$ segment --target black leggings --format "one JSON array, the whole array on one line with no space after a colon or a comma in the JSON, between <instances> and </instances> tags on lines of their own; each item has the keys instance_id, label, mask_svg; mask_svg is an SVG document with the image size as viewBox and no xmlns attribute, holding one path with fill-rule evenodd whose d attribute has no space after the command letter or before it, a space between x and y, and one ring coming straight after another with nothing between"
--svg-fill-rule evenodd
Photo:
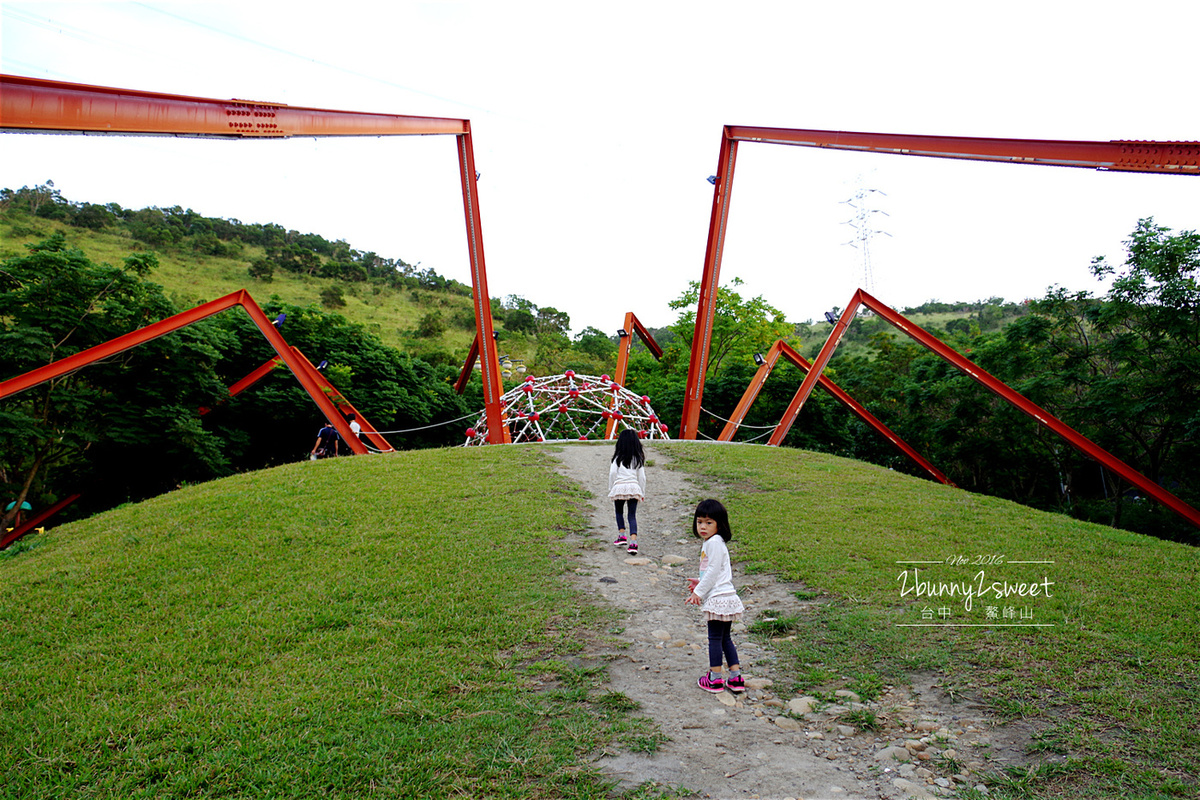
<instances>
[{"instance_id":1,"label":"black leggings","mask_svg":"<svg viewBox=\"0 0 1200 800\"><path fill-rule=\"evenodd\" d=\"M629 535L636 536L637 532L636 512L638 501L637 499L627 499L629 500L616 499L614 503L617 528L620 530L625 530L625 521L623 513L623 505L628 504Z\"/></svg>"},{"instance_id":2,"label":"black leggings","mask_svg":"<svg viewBox=\"0 0 1200 800\"><path fill-rule=\"evenodd\" d=\"M732 621L708 620L708 636L710 668L715 671L722 667L722 655L730 666L739 665L738 654L731 636Z\"/></svg>"}]
</instances>

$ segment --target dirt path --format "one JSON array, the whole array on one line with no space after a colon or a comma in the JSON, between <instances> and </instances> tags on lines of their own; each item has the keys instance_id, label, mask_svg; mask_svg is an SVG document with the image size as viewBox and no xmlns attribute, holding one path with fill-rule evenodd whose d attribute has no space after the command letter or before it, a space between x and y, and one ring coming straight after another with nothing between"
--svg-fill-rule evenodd
<instances>
[{"instance_id":1,"label":"dirt path","mask_svg":"<svg viewBox=\"0 0 1200 800\"><path fill-rule=\"evenodd\" d=\"M594 493L589 531L579 539L581 565L578 571L581 588L628 612L622 635L629 646L596 655L610 657L611 688L636 701L669 739L653 756L624 752L601 757L598 767L627 790L646 783L689 789L704 798L917 798L955 796L955 787L978 785L970 765L985 766L962 751L996 746L985 739L989 723L940 708L932 677L921 687L889 687L883 696L866 705L851 693L838 698L839 705L793 697L774 682L774 650L749 638L744 626L764 616L801 615L810 604L797 599L798 585L783 584L764 574L746 576L734 562L735 583L748 611L742 622L734 626L734 637L750 690L742 696L709 694L696 687L696 679L707 667L707 633L700 611L684 604L687 578L695 573L700 543L690 535L691 517L696 502L706 496L682 472L666 469L670 456L648 445L647 498L638 508L640 554L633 556L611 544L615 531L612 507L606 496L610 446L583 444L546 448L563 464L559 472ZM838 718L851 710L870 710L880 716L881 730L861 732Z\"/></svg>"}]
</instances>

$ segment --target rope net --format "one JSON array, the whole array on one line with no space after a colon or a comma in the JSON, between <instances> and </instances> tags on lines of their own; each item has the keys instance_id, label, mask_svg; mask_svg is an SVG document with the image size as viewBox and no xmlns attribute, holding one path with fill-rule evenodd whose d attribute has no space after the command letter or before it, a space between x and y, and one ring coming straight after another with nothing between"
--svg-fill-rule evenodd
<instances>
[{"instance_id":1,"label":"rope net","mask_svg":"<svg viewBox=\"0 0 1200 800\"><path fill-rule=\"evenodd\" d=\"M500 399L502 413L513 443L574 440L579 441L604 439L609 422L614 420L613 435L625 429L634 429L642 439L668 439L667 428L654 412L648 397L636 395L610 379L608 375L596 376L579 375L568 369L564 374L540 377L528 376L523 383L507 392ZM484 445L489 440L485 410L480 412L474 425L466 430L465 446Z\"/></svg>"}]
</instances>

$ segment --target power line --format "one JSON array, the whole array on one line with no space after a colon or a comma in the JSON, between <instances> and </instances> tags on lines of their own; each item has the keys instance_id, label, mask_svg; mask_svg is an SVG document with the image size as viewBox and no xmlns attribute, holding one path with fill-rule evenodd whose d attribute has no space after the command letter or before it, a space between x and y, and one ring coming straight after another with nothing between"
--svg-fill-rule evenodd
<instances>
[{"instance_id":1,"label":"power line","mask_svg":"<svg viewBox=\"0 0 1200 800\"><path fill-rule=\"evenodd\" d=\"M428 92L373 75L360 72L307 56L245 36L160 8L139 2L134 4L145 9L212 32L279 54L300 60L306 63L415 94L490 114L494 113L489 109Z\"/></svg>"}]
</instances>

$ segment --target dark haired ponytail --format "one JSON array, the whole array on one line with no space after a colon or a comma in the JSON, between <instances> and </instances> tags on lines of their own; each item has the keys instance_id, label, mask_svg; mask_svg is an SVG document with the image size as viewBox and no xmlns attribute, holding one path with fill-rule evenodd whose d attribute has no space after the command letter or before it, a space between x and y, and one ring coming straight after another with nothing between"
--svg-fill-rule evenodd
<instances>
[{"instance_id":1,"label":"dark haired ponytail","mask_svg":"<svg viewBox=\"0 0 1200 800\"><path fill-rule=\"evenodd\" d=\"M623 467L634 469L644 466L645 461L644 450L636 432L628 428L621 432L617 440L612 461Z\"/></svg>"}]
</instances>

